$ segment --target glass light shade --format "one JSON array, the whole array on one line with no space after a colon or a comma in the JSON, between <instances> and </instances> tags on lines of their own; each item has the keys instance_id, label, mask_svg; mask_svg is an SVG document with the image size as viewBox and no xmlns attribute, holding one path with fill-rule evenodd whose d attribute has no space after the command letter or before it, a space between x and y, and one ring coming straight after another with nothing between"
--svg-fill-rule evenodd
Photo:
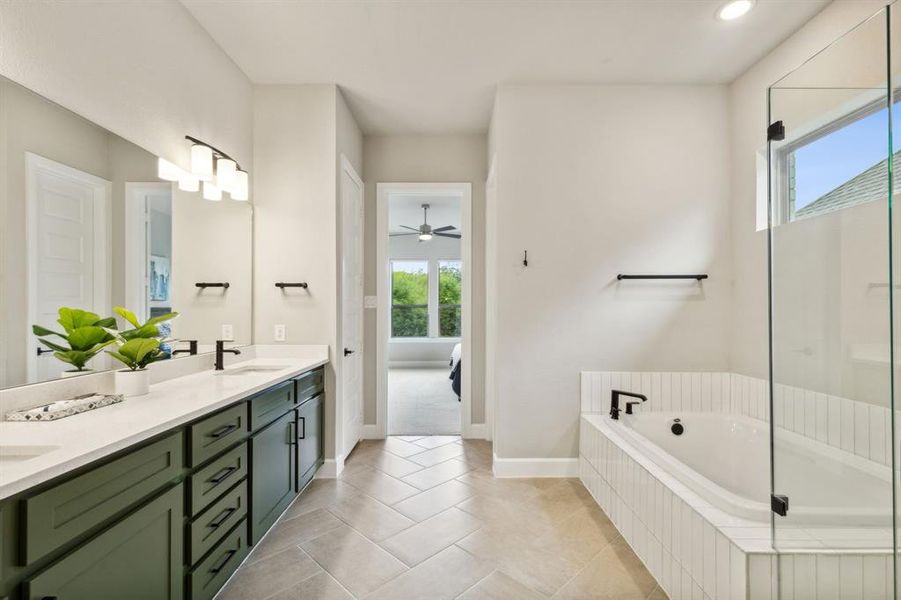
<instances>
[{"instance_id":1,"label":"glass light shade","mask_svg":"<svg viewBox=\"0 0 901 600\"><path fill-rule=\"evenodd\" d=\"M158 160L158 178L167 181L178 181L182 175L183 171L180 167L160 157Z\"/></svg>"},{"instance_id":2,"label":"glass light shade","mask_svg":"<svg viewBox=\"0 0 901 600\"><path fill-rule=\"evenodd\" d=\"M428 241L432 239L432 234L428 233L430 234L422 234L419 236L419 240L422 241Z\"/></svg>"},{"instance_id":3,"label":"glass light shade","mask_svg":"<svg viewBox=\"0 0 901 600\"><path fill-rule=\"evenodd\" d=\"M236 180L236 174L237 164L233 160L225 158L221 158L216 161L216 185L226 191L231 191Z\"/></svg>"},{"instance_id":4,"label":"glass light shade","mask_svg":"<svg viewBox=\"0 0 901 600\"><path fill-rule=\"evenodd\" d=\"M192 192L197 192L200 188L200 180L192 174L185 172L184 171L178 181L178 188L183 191Z\"/></svg>"},{"instance_id":5,"label":"glass light shade","mask_svg":"<svg viewBox=\"0 0 901 600\"><path fill-rule=\"evenodd\" d=\"M249 182L248 173L238 169L235 173L235 179L230 192L231 199L238 201L247 201L249 198Z\"/></svg>"},{"instance_id":6,"label":"glass light shade","mask_svg":"<svg viewBox=\"0 0 901 600\"><path fill-rule=\"evenodd\" d=\"M213 152L210 147L199 144L194 144L191 149L191 171L196 177L202 181L212 181L214 175L213 164Z\"/></svg>"},{"instance_id":7,"label":"glass light shade","mask_svg":"<svg viewBox=\"0 0 901 600\"><path fill-rule=\"evenodd\" d=\"M203 198L207 200L214 201L222 201L222 190L213 183L208 181L203 181Z\"/></svg>"}]
</instances>

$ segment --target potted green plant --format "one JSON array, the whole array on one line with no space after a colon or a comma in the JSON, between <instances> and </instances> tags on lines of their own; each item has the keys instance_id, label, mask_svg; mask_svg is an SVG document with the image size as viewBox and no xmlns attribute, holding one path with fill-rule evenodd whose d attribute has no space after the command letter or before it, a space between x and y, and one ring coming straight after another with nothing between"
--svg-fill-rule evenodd
<instances>
[{"instance_id":1,"label":"potted green plant","mask_svg":"<svg viewBox=\"0 0 901 600\"><path fill-rule=\"evenodd\" d=\"M174 312L152 318L142 324L133 312L122 307L115 307L114 311L134 328L115 332L116 350L106 350L110 356L126 365L127 369L118 370L115 374L116 392L127 397L146 395L149 391L150 380L147 368L151 363L165 359L166 355L160 348L160 332L157 325L176 317L178 313Z\"/></svg>"},{"instance_id":2,"label":"potted green plant","mask_svg":"<svg viewBox=\"0 0 901 600\"><path fill-rule=\"evenodd\" d=\"M94 313L76 308L62 307L58 310L58 322L66 333L57 332L39 325L32 325L32 332L39 337L39 342L53 351L54 357L74 367L61 375L65 377L89 373L93 370L86 368L87 363L105 347L114 342L116 322L114 317L102 318ZM64 341L68 346L46 338L53 335Z\"/></svg>"}]
</instances>

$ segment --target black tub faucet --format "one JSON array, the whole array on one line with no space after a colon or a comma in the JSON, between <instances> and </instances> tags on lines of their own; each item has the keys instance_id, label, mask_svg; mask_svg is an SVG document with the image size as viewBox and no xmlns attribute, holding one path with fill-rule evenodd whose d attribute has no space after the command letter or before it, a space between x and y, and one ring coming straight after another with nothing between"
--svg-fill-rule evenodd
<instances>
[{"instance_id":1,"label":"black tub faucet","mask_svg":"<svg viewBox=\"0 0 901 600\"><path fill-rule=\"evenodd\" d=\"M227 349L224 347L225 341L221 340L216 340L216 347L215 364L214 368L216 371L220 371L224 369L224 353L231 353L237 355L241 354L240 350L236 348Z\"/></svg>"},{"instance_id":2,"label":"black tub faucet","mask_svg":"<svg viewBox=\"0 0 901 600\"><path fill-rule=\"evenodd\" d=\"M641 394L619 390L612 390L611 397L611 404L610 417L615 420L619 420L619 413L623 410L619 408L619 395L637 398L642 402L647 401L647 397ZM626 403L626 414L632 414L632 405L638 404L640 403L636 401Z\"/></svg>"}]
</instances>

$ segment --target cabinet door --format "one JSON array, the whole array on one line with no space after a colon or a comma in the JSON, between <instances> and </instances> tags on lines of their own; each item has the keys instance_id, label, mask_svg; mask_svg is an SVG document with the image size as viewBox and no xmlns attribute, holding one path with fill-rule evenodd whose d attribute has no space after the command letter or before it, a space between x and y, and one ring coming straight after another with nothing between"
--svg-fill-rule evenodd
<instances>
[{"instance_id":1,"label":"cabinet door","mask_svg":"<svg viewBox=\"0 0 901 600\"><path fill-rule=\"evenodd\" d=\"M295 497L295 450L296 438L295 427L296 411L292 410L265 428L253 435L251 439L251 543L255 544L274 523Z\"/></svg>"},{"instance_id":2,"label":"cabinet door","mask_svg":"<svg viewBox=\"0 0 901 600\"><path fill-rule=\"evenodd\" d=\"M183 593L183 514L184 496L182 486L178 485L84 544L37 575L26 584L27 596L30 600L57 598L61 600L95 600L99 598L127 598L131 600L181 600Z\"/></svg>"},{"instance_id":3,"label":"cabinet door","mask_svg":"<svg viewBox=\"0 0 901 600\"><path fill-rule=\"evenodd\" d=\"M298 464L296 489L299 493L312 478L323 457L323 441L322 430L324 415L324 408L323 395L320 393L299 407L298 411L297 434L298 432L297 459Z\"/></svg>"}]
</instances>

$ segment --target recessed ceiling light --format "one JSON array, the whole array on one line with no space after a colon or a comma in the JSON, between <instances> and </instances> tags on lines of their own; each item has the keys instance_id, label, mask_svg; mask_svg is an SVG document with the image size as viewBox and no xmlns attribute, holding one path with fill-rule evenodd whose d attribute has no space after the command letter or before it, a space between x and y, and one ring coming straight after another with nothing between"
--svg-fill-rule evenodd
<instances>
[{"instance_id":1,"label":"recessed ceiling light","mask_svg":"<svg viewBox=\"0 0 901 600\"><path fill-rule=\"evenodd\" d=\"M736 19L741 17L748 13L754 6L754 0L733 0L721 6L717 12L717 18L721 20L728 21Z\"/></svg>"}]
</instances>

